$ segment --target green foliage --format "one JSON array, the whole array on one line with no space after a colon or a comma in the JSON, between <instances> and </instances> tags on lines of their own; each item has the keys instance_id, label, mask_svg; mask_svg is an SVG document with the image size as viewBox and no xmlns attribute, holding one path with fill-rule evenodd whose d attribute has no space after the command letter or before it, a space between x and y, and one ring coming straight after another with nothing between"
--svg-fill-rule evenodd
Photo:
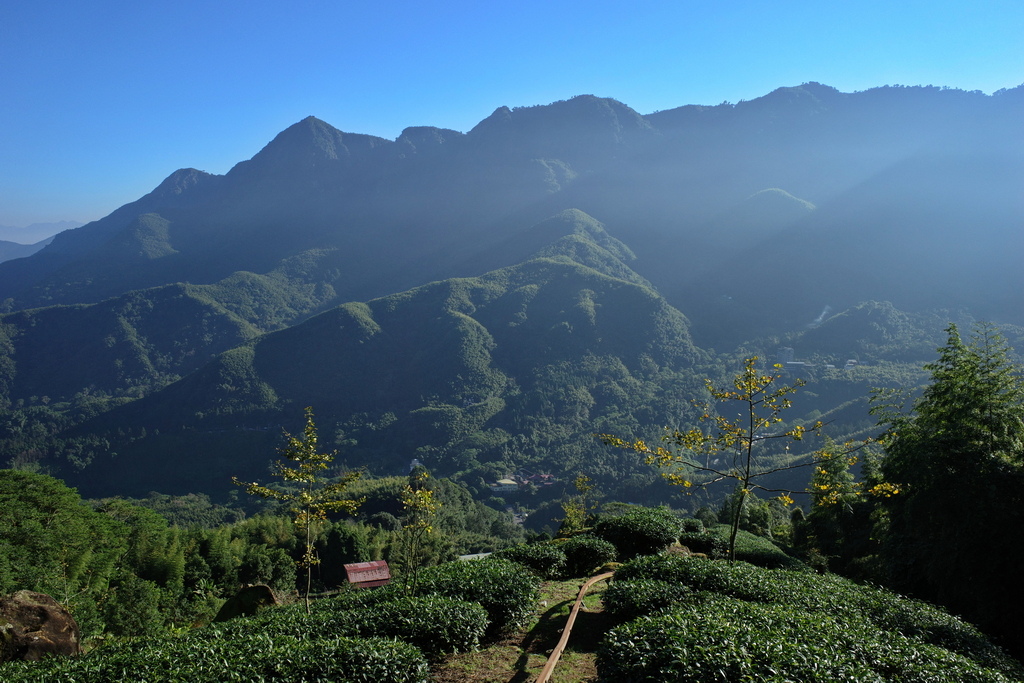
<instances>
[{"instance_id":1,"label":"green foliage","mask_svg":"<svg viewBox=\"0 0 1024 683\"><path fill-rule=\"evenodd\" d=\"M107 631L112 634L133 637L153 637L162 633L165 625L165 617L160 610L161 591L155 582L140 578L132 573L123 572L111 581L111 593L107 598L103 607L103 616Z\"/></svg>"},{"instance_id":2,"label":"green foliage","mask_svg":"<svg viewBox=\"0 0 1024 683\"><path fill-rule=\"evenodd\" d=\"M694 601L686 594L681 594L690 612L709 615L692 624L697 629L705 628L717 618L725 618L717 609L701 612L709 604L720 604L731 610L742 610L740 619L726 619L739 637L747 632L743 620L761 606L772 608L765 615L765 630L755 636L763 641L756 648L769 647L771 642L788 642L792 635L787 628L773 635L769 627L773 619L789 620L787 614L799 617L798 623L807 623L819 619L836 624L816 636L832 638L829 633L851 632L871 643L883 643L890 639L903 643L908 639L911 645L924 646L923 654L911 654L902 644L896 649L915 661L936 656L944 662L969 660L975 668L985 667L1001 671L1011 678L1024 675L1019 664L985 638L976 628L931 605L901 597L880 589L856 584L839 576L759 568L742 562L731 564L699 558L660 555L637 559L622 566L616 573L615 581L657 580L688 587L697 593L715 593L702 601ZM723 661L732 660L736 653L722 653ZM869 657L872 649L864 647L863 657ZM676 652L675 647L662 642L662 646ZM900 657L895 655L887 666L892 666ZM703 640L692 647L707 647ZM725 636L715 627L716 638ZM934 654L940 647L948 652ZM833 642L834 648L847 641ZM734 665L743 666L743 658ZM653 606L665 607L663 601ZM888 652L885 646L878 652Z\"/></svg>"},{"instance_id":3,"label":"green foliage","mask_svg":"<svg viewBox=\"0 0 1024 683\"><path fill-rule=\"evenodd\" d=\"M616 578L602 596L602 603L606 612L619 622L629 621L642 616L654 614L674 605L696 597L693 589L682 583L657 579L646 579L642 578L622 579Z\"/></svg>"},{"instance_id":4,"label":"green foliage","mask_svg":"<svg viewBox=\"0 0 1024 683\"><path fill-rule=\"evenodd\" d=\"M560 534L567 536L582 531L586 525L588 517L592 510L592 506L588 501L588 496L593 489L590 477L580 473L575 477L574 486L577 492L576 494L563 501L562 506L565 515L561 523Z\"/></svg>"},{"instance_id":5,"label":"green foliage","mask_svg":"<svg viewBox=\"0 0 1024 683\"><path fill-rule=\"evenodd\" d=\"M614 544L590 534L579 534L568 539L558 545L559 549L566 555L565 574L570 577L578 577L589 576L597 568L609 562L616 560L618 552Z\"/></svg>"},{"instance_id":6,"label":"green foliage","mask_svg":"<svg viewBox=\"0 0 1024 683\"><path fill-rule=\"evenodd\" d=\"M285 485L298 486L298 491L270 487L256 483L243 483L234 478L235 484L244 485L249 494L289 503L297 526L301 529L304 537L304 552L299 562L300 566L306 569L307 580L305 593L306 607L308 612L312 577L312 568L320 562L315 550L315 527L325 519L328 511L343 511L354 513L361 501L343 497L346 488L361 476L361 472L351 472L331 483L323 473L334 459L334 454L318 453L318 435L311 407L306 407L306 421L302 439L287 434L287 445L280 451L286 458L296 463L294 468L279 461L275 469Z\"/></svg>"},{"instance_id":7,"label":"green foliage","mask_svg":"<svg viewBox=\"0 0 1024 683\"><path fill-rule=\"evenodd\" d=\"M1022 631L1019 620L1005 608L1024 599L1015 568L1023 562L1021 530L1024 526L1024 382L1004 339L992 325L979 324L969 342L963 342L955 325L949 327L947 344L939 350L939 359L927 366L933 381L905 414L882 394L874 406L887 429L882 439L886 454L880 468L884 481L874 487L885 513L878 532L883 539L882 556L895 588L944 604L987 628L1019 653ZM991 561L993 551L1000 554L999 562Z\"/></svg>"},{"instance_id":8,"label":"green foliage","mask_svg":"<svg viewBox=\"0 0 1024 683\"><path fill-rule=\"evenodd\" d=\"M340 598L315 601L309 614L295 605L262 610L253 617L233 620L228 627L232 638L241 641L248 635L264 632L306 639L320 638L325 634L368 637L390 637L414 645L431 658L475 649L486 630L488 618L484 609L478 604L436 595L412 597L395 590L376 590L355 595L347 594Z\"/></svg>"},{"instance_id":9,"label":"green foliage","mask_svg":"<svg viewBox=\"0 0 1024 683\"><path fill-rule=\"evenodd\" d=\"M409 481L401 495L401 500L404 511L402 540L397 558L400 562L401 570L410 576L410 593L416 596L420 569L431 560L437 560L424 551L428 546L426 542L431 536L435 537L434 520L442 505L435 497L434 492L428 485L429 474L424 468L410 472Z\"/></svg>"},{"instance_id":10,"label":"green foliage","mask_svg":"<svg viewBox=\"0 0 1024 683\"><path fill-rule=\"evenodd\" d=\"M706 529L706 525L702 519L694 517L681 519L680 521L680 525L682 533L698 533L702 532Z\"/></svg>"},{"instance_id":11,"label":"green foliage","mask_svg":"<svg viewBox=\"0 0 1024 683\"><path fill-rule=\"evenodd\" d=\"M680 527L679 519L666 509L660 508L634 508L622 516L616 517L603 517L598 520L592 531L593 535L614 545L620 559L625 560L641 555L648 555L662 551L678 538Z\"/></svg>"},{"instance_id":12,"label":"green foliage","mask_svg":"<svg viewBox=\"0 0 1024 683\"><path fill-rule=\"evenodd\" d=\"M508 560L521 565L541 579L551 579L559 577L566 573L567 563L567 557L563 546L552 542L544 542L542 543L524 544L510 547L494 553L493 557Z\"/></svg>"},{"instance_id":13,"label":"green foliage","mask_svg":"<svg viewBox=\"0 0 1024 683\"><path fill-rule=\"evenodd\" d=\"M147 497L138 499L124 498L126 502L155 511L171 524L184 528L196 526L211 528L239 521L245 517L245 513L239 509L213 503L208 494L194 493L178 496L150 492Z\"/></svg>"},{"instance_id":14,"label":"green foliage","mask_svg":"<svg viewBox=\"0 0 1024 683\"><path fill-rule=\"evenodd\" d=\"M677 541L694 553L701 553L712 559L718 559L727 557L729 553L728 539L709 531L690 532L681 533Z\"/></svg>"},{"instance_id":15,"label":"green foliage","mask_svg":"<svg viewBox=\"0 0 1024 683\"><path fill-rule=\"evenodd\" d=\"M1007 682L1015 679L1001 671L988 668L968 658L901 634L877 630L866 624L843 620L828 614L810 614L785 605L747 603L722 597L709 597L692 606L681 607L661 616L642 618L610 631L599 652L598 666L603 680L704 681L851 681L938 681Z\"/></svg>"},{"instance_id":16,"label":"green foliage","mask_svg":"<svg viewBox=\"0 0 1024 683\"><path fill-rule=\"evenodd\" d=\"M482 560L451 562L423 570L420 579L420 592L424 595L434 594L480 604L487 612L489 620L488 635L495 636L513 631L526 625L531 617L538 597L539 581L529 572L524 572L521 566L508 560L487 558Z\"/></svg>"},{"instance_id":17,"label":"green foliage","mask_svg":"<svg viewBox=\"0 0 1024 683\"><path fill-rule=\"evenodd\" d=\"M494 551L505 546L523 541L523 528L513 523L508 512L496 510L475 499L464 484L447 479L431 478L428 484L435 500L440 506L433 516L431 525L438 532L429 536L436 540L435 555L428 563L447 560L452 555ZM402 527L400 518L404 513L401 500L403 492L409 481L407 477L364 477L353 484L350 490L352 497L365 500L360 507L360 517L370 524Z\"/></svg>"},{"instance_id":18,"label":"green foliage","mask_svg":"<svg viewBox=\"0 0 1024 683\"><path fill-rule=\"evenodd\" d=\"M359 611L357 617L359 634L392 637L416 646L430 658L437 658L449 653L473 651L484 636L488 623L487 612L478 604L435 595L420 597L407 597L379 603Z\"/></svg>"},{"instance_id":19,"label":"green foliage","mask_svg":"<svg viewBox=\"0 0 1024 683\"><path fill-rule=\"evenodd\" d=\"M815 422L808 429L799 424L787 428L780 414L793 405L789 396L805 383L799 379L792 385L779 384L781 366L776 366L774 374L757 370L757 356L751 356L744 361L744 369L731 379L734 390L718 388L710 378L706 380L707 390L715 400L735 402L741 410L738 418L729 418L716 413L712 404L704 404L700 421L713 425L709 431L697 426L688 430L667 430L661 441L674 445L677 450L660 446L651 448L644 440L629 441L610 434L600 435L604 442L615 447L635 451L645 456L647 462L666 470L662 475L674 485L685 489L706 487L721 481L735 481L736 497L729 540L729 557L735 561L735 539L740 526L748 496L756 489L771 491L761 482L771 475L799 466L791 463L779 465L761 452L767 444L779 441L786 443L802 441L805 432L817 432L823 424ZM783 499L790 503L789 491L781 491Z\"/></svg>"},{"instance_id":20,"label":"green foliage","mask_svg":"<svg viewBox=\"0 0 1024 683\"><path fill-rule=\"evenodd\" d=\"M159 639L103 648L81 658L50 659L39 662L7 664L3 666L4 679L12 683L23 683L59 680L69 683L98 683L118 680L159 681L169 683L206 683L266 681L305 683L312 681L379 681L391 683L427 683L428 665L421 652L413 646L387 638L356 638L332 636L306 640L266 633L251 633L242 638L231 637L230 631L216 631L221 637L210 637L215 630L209 627L184 637Z\"/></svg>"},{"instance_id":21,"label":"green foliage","mask_svg":"<svg viewBox=\"0 0 1024 683\"><path fill-rule=\"evenodd\" d=\"M793 556L792 552L763 536L740 530L735 538L735 555L737 560L766 568L791 569L800 570L806 568L803 562ZM729 537L731 530L728 525L718 525L703 532L683 532L679 538L679 543L694 553L701 553L712 559L726 558L729 554Z\"/></svg>"},{"instance_id":22,"label":"green foliage","mask_svg":"<svg viewBox=\"0 0 1024 683\"><path fill-rule=\"evenodd\" d=\"M23 588L47 593L70 608L87 638L106 632L122 635L156 635L171 625L186 626L210 620L223 598L235 592L241 583L266 583L283 592L295 589L295 565L284 548L294 543L294 527L288 519L278 519L283 528L270 518L255 518L233 526L207 530L196 527L187 531L171 526L157 513L121 500L105 500L95 509L83 503L74 491L48 476L0 469L0 594Z\"/></svg>"},{"instance_id":23,"label":"green foliage","mask_svg":"<svg viewBox=\"0 0 1024 683\"><path fill-rule=\"evenodd\" d=\"M824 446L820 449L810 486L811 496L811 509L806 518L800 517L793 522L793 543L834 571L848 576L881 580L880 576L865 576L865 570L858 569L866 557L877 554L877 542L871 538L872 518L875 508L875 501L865 494L864 482L856 482L850 468L859 464L863 480L873 483L877 481L877 456L866 449L861 455L852 456L826 439Z\"/></svg>"},{"instance_id":24,"label":"green foliage","mask_svg":"<svg viewBox=\"0 0 1024 683\"><path fill-rule=\"evenodd\" d=\"M129 549L127 529L124 524L85 505L74 490L48 476L10 470L0 470L0 594L26 589L47 593L83 617L81 626L85 634L92 635L102 630L103 622L98 618L97 605L103 601L120 559Z\"/></svg>"}]
</instances>

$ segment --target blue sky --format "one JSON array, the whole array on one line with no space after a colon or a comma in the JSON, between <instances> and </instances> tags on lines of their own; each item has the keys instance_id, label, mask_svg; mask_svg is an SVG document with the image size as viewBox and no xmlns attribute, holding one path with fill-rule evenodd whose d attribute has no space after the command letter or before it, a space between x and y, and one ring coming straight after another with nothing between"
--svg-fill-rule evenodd
<instances>
[{"instance_id":1,"label":"blue sky","mask_svg":"<svg viewBox=\"0 0 1024 683\"><path fill-rule=\"evenodd\" d=\"M498 107L543 104L585 93L616 98L642 113L684 105L753 99L777 88L815 80L849 92L887 84L948 86L989 93L1024 83L1024 4L1019 0L823 2L819 0L625 2L540 0L492 1L297 0L292 2L188 0L58 2L38 0L0 3L0 227L63 220L91 221L146 193L177 168L193 167L219 174L256 153L280 131L311 113L343 130L395 139L406 126L430 125L467 131Z\"/></svg>"}]
</instances>

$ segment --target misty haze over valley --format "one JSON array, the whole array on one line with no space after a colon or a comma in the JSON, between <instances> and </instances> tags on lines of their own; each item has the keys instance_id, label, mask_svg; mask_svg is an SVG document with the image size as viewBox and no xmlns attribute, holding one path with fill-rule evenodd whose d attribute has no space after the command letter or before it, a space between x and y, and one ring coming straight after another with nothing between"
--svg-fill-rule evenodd
<instances>
[{"instance_id":1,"label":"misty haze over valley","mask_svg":"<svg viewBox=\"0 0 1024 683\"><path fill-rule=\"evenodd\" d=\"M263 471L281 425L292 426L305 405L315 405L344 451L347 465L398 473L413 456L439 473L476 485L522 466L564 475L588 463L612 491L637 495L657 477L619 455L593 456L595 430L648 436L687 419L689 394L705 375L725 374L748 352L773 362L785 346L816 387L803 410L834 415L841 435L869 429L864 401L870 386L919 378L950 321L994 320L1019 349L1024 321L1024 272L1018 266L1024 211L1024 157L1019 122L1024 114L1024 87L988 94L931 87L884 87L850 94L811 82L734 105L688 106L642 115L616 100L585 95L543 106L498 109L466 133L427 127L407 128L395 141L342 131L312 116L296 123L223 176L181 168L145 196L88 225L61 233L37 253L0 264L4 351L0 399L42 436L8 430L0 445L6 462L60 474L89 493L223 491L228 474Z\"/></svg>"}]
</instances>

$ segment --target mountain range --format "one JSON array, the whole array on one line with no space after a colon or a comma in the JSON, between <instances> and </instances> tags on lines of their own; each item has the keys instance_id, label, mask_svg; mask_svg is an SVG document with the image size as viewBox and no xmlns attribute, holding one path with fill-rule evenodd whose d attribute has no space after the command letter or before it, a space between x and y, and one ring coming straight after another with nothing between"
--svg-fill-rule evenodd
<instances>
[{"instance_id":1,"label":"mountain range","mask_svg":"<svg viewBox=\"0 0 1024 683\"><path fill-rule=\"evenodd\" d=\"M985 318L1003 324L1013 340L1024 322L1024 272L1017 267L1024 210L1023 86L991 95L930 87L886 87L850 94L810 82L735 105L691 106L642 115L618 101L586 95L540 107L500 108L468 132L409 127L395 140L342 132L313 117L298 122L222 177L193 169L177 170L149 194L98 221L61 233L31 256L0 263L0 400L5 405L0 454L11 465L56 471L89 494L221 491L229 477L262 474L284 427L297 430L303 406L313 405L346 464L392 474L414 457L441 473L461 476L480 491L487 480L522 467L565 474L587 469L624 500L658 487L649 468L603 452L591 435L599 430L639 435L689 420L704 377L727 374L736 357L752 350L771 357L784 344L823 367L856 357L872 368L854 377L822 371L803 413L841 411L845 430L864 429L865 413L847 407L874 382L908 382L938 344L945 321Z\"/></svg>"}]
</instances>

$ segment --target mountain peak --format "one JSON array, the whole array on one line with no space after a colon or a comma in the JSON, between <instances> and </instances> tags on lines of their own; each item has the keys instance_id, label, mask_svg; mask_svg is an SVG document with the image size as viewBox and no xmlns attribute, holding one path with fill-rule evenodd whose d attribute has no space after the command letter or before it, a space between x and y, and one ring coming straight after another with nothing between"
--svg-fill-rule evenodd
<instances>
[{"instance_id":1,"label":"mountain peak","mask_svg":"<svg viewBox=\"0 0 1024 683\"><path fill-rule=\"evenodd\" d=\"M778 114L784 111L793 113L800 112L816 112L832 108L839 99L846 96L836 89L816 82L808 82L799 86L781 87L761 97L738 104L737 107L743 110L758 112L772 111Z\"/></svg>"},{"instance_id":2,"label":"mountain peak","mask_svg":"<svg viewBox=\"0 0 1024 683\"><path fill-rule=\"evenodd\" d=\"M395 142L409 146L418 153L426 152L439 149L462 137L463 133L453 130L427 126L418 126L414 127L406 127Z\"/></svg>"},{"instance_id":3,"label":"mountain peak","mask_svg":"<svg viewBox=\"0 0 1024 683\"><path fill-rule=\"evenodd\" d=\"M151 193L155 197L167 197L180 195L205 182L219 176L192 168L183 168L174 172L161 182Z\"/></svg>"},{"instance_id":4,"label":"mountain peak","mask_svg":"<svg viewBox=\"0 0 1024 683\"><path fill-rule=\"evenodd\" d=\"M331 165L340 163L346 166L372 155L377 151L395 143L385 139L369 135L346 133L313 116L308 116L280 133L250 160L239 163L230 171L228 175L247 174L257 172L276 177L293 177L297 174L313 172L325 164Z\"/></svg>"},{"instance_id":5,"label":"mountain peak","mask_svg":"<svg viewBox=\"0 0 1024 683\"><path fill-rule=\"evenodd\" d=\"M500 107L470 131L470 135L485 134L499 127L511 127L523 134L534 134L545 128L581 127L586 128L610 126L616 130L639 129L650 129L649 125L640 114L617 100L586 94L548 104L513 108Z\"/></svg>"},{"instance_id":6,"label":"mountain peak","mask_svg":"<svg viewBox=\"0 0 1024 683\"><path fill-rule=\"evenodd\" d=\"M522 159L557 159L568 163L574 167L592 167L603 164L614 151L624 144L654 133L654 129L640 114L616 100L588 95L580 96L546 105L513 108L500 107L466 134L467 138L490 152Z\"/></svg>"}]
</instances>

